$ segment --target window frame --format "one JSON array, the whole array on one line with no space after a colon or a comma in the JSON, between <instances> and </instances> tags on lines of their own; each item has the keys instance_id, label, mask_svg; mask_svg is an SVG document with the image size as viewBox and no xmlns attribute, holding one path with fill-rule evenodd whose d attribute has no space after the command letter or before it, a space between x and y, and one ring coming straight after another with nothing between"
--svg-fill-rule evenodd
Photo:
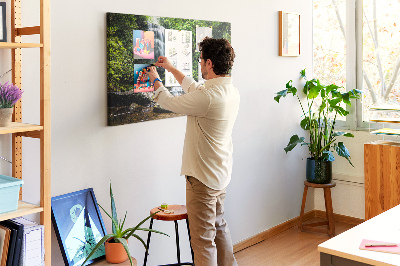
<instances>
[{"instance_id":1,"label":"window frame","mask_svg":"<svg viewBox=\"0 0 400 266\"><path fill-rule=\"evenodd\" d=\"M346 34L345 38L346 44L346 91L349 91L355 88L359 90L363 91L363 0L346 0ZM345 118L345 120L336 120L336 129L359 131L369 131L375 129L382 128L382 126L393 128L400 128L400 125L394 124L389 125L380 123L370 122L363 122L363 108L361 99L351 99L351 106L347 106L346 108L349 113Z\"/></svg>"}]
</instances>

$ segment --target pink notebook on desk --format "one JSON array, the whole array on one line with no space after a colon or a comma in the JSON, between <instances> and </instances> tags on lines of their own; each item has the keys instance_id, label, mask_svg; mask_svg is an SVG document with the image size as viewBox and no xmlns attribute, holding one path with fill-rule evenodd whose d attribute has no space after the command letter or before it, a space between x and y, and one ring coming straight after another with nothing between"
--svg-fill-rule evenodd
<instances>
[{"instance_id":1,"label":"pink notebook on desk","mask_svg":"<svg viewBox=\"0 0 400 266\"><path fill-rule=\"evenodd\" d=\"M359 249L364 250L376 251L381 252L387 253L400 254L400 244L396 246L380 246L366 247L365 244L368 243L387 243L383 241L379 241L373 240L363 239L360 245Z\"/></svg>"}]
</instances>

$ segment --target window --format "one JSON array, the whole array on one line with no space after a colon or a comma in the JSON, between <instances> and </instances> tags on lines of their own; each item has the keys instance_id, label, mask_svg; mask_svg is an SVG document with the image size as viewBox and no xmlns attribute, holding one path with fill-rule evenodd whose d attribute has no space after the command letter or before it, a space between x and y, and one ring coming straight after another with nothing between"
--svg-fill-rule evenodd
<instances>
[{"instance_id":1,"label":"window","mask_svg":"<svg viewBox=\"0 0 400 266\"><path fill-rule=\"evenodd\" d=\"M353 129L360 129L369 127L369 119L378 117L400 119L400 112L372 112L368 109L373 106L398 106L400 99L400 81L399 77L400 61L400 0L314 0L313 25L313 37L314 47L313 70L314 77L319 79L326 84L334 83L348 90L355 88L363 90L362 99L353 103L351 110L351 114L347 116L345 121L337 125ZM382 127L373 123L371 127Z\"/></svg>"}]
</instances>

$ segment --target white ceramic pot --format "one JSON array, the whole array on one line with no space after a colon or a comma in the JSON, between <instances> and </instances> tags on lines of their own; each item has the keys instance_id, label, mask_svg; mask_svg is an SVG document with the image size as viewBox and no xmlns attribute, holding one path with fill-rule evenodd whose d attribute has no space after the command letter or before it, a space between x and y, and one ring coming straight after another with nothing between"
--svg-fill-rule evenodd
<instances>
[{"instance_id":1,"label":"white ceramic pot","mask_svg":"<svg viewBox=\"0 0 400 266\"><path fill-rule=\"evenodd\" d=\"M6 127L10 125L12 119L13 109L15 108L1 108L0 111L0 127Z\"/></svg>"}]
</instances>

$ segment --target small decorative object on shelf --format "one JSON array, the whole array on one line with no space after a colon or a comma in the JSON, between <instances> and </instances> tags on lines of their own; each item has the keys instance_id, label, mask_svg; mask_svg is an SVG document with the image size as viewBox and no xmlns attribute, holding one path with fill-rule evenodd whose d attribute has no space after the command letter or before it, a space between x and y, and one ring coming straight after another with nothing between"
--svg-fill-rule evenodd
<instances>
[{"instance_id":1,"label":"small decorative object on shelf","mask_svg":"<svg viewBox=\"0 0 400 266\"><path fill-rule=\"evenodd\" d=\"M13 108L15 104L22 96L23 91L19 89L16 85L15 85L11 83L7 82L4 84L0 84L0 127L4 127L8 126L11 122L11 118L13 113Z\"/></svg>"}]
</instances>

